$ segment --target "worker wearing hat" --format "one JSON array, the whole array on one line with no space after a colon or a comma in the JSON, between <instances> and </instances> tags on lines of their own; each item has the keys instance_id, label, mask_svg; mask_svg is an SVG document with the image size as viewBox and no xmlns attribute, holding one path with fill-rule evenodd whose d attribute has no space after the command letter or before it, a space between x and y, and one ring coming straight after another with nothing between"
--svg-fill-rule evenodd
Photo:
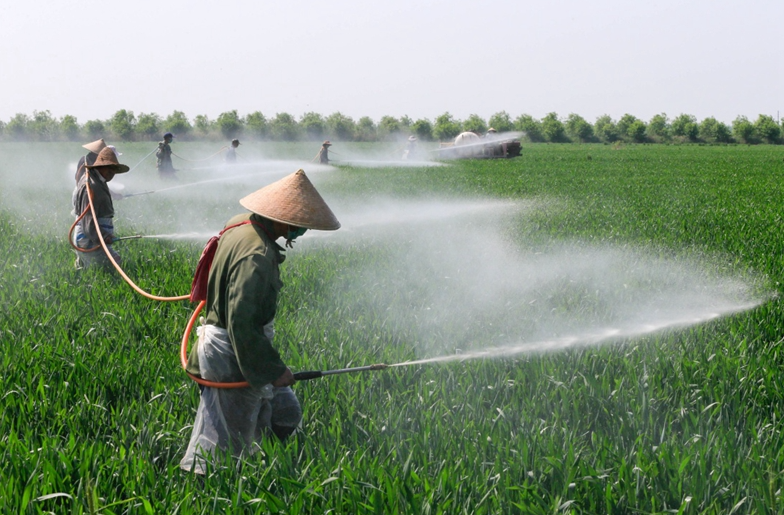
<instances>
[{"instance_id":1,"label":"worker wearing hat","mask_svg":"<svg viewBox=\"0 0 784 515\"><path fill-rule=\"evenodd\" d=\"M329 148L332 144L329 140L325 140L317 156L318 160L320 164L329 164L330 160L329 159Z\"/></svg>"},{"instance_id":2,"label":"worker wearing hat","mask_svg":"<svg viewBox=\"0 0 784 515\"><path fill-rule=\"evenodd\" d=\"M500 135L497 130L492 127L490 127L487 131L484 138L489 141L498 143L491 145L485 145L482 150L483 155L490 157L506 157L508 153L507 146L509 141L503 140L503 136Z\"/></svg>"},{"instance_id":3,"label":"worker wearing hat","mask_svg":"<svg viewBox=\"0 0 784 515\"><path fill-rule=\"evenodd\" d=\"M237 161L237 157L236 150L240 144L239 139L233 139L225 154L224 158L225 162L230 163L234 163Z\"/></svg>"},{"instance_id":4,"label":"worker wearing hat","mask_svg":"<svg viewBox=\"0 0 784 515\"><path fill-rule=\"evenodd\" d=\"M416 136L410 135L408 139L402 158L405 160L412 160L418 158L418 153L417 142L418 140Z\"/></svg>"},{"instance_id":5,"label":"worker wearing hat","mask_svg":"<svg viewBox=\"0 0 784 515\"><path fill-rule=\"evenodd\" d=\"M103 138L81 146L89 152L80 158L77 164L75 176L75 182L78 183L81 176L85 170L85 165L90 165L94 163L97 158L100 151L107 146Z\"/></svg>"},{"instance_id":6,"label":"worker wearing hat","mask_svg":"<svg viewBox=\"0 0 784 515\"><path fill-rule=\"evenodd\" d=\"M119 263L121 257L111 248L114 232L113 220L114 211L111 193L108 184L116 174L129 172L129 167L120 163L114 150L105 146L98 154L94 163L85 165L85 169L80 178L73 198L74 214L78 218L85 210L89 210L76 225L73 234L73 242L76 247L83 249L91 249L100 245L99 230L113 258ZM79 268L95 264L108 265L109 261L103 249L91 252L77 252L76 266ZM97 226L89 207L88 184L92 195L93 203L97 220Z\"/></svg>"},{"instance_id":7,"label":"worker wearing hat","mask_svg":"<svg viewBox=\"0 0 784 515\"><path fill-rule=\"evenodd\" d=\"M157 169L161 178L167 179L171 179L175 178L175 169L172 162L172 150L170 146L173 140L174 136L172 133L168 132L164 134L163 141L159 142L158 148L156 152L157 164Z\"/></svg>"},{"instance_id":8,"label":"worker wearing hat","mask_svg":"<svg viewBox=\"0 0 784 515\"><path fill-rule=\"evenodd\" d=\"M198 330L198 342L190 351L187 372L208 381L223 383L247 381L250 386L245 388L204 387L186 454L180 463L181 468L204 474L206 462L217 450L231 450L234 456L255 451L261 438L272 433L282 440L294 432L302 417L300 404L290 386L294 384L294 377L273 344L274 334L273 323L276 313L278 295L282 286L279 268L285 257L285 249L275 242L284 237L286 246L291 248L295 239L309 229L337 230L340 223L302 170L298 171L241 199L240 204L252 212L235 216L229 220L220 237L209 272L206 292L205 323Z\"/></svg>"}]
</instances>

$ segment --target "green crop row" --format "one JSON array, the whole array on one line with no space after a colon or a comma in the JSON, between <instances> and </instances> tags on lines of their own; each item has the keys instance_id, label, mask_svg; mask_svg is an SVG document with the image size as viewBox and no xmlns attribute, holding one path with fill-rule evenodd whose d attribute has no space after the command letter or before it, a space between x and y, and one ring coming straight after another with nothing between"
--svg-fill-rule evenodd
<instances>
[{"instance_id":1,"label":"green crop row","mask_svg":"<svg viewBox=\"0 0 784 515\"><path fill-rule=\"evenodd\" d=\"M338 207L384 197L402 202L473 199L530 202L531 209L498 217L497 231L512 247L545 253L565 244L640 250L671 262L698 263L707 278L737 277L769 300L751 310L694 326L558 352L407 367L300 383L295 388L305 412L302 430L285 444L266 440L258 453L241 460L219 459L203 480L178 469L198 402L198 389L179 369L179 340L193 306L185 302L159 304L136 295L118 276L98 270L76 270L64 235L70 222L68 165L75 150L64 145L0 145L2 213L0 217L0 385L0 513L637 513L777 513L784 481L782 342L784 318L778 296L782 280L781 209L784 150L774 147L718 147L538 145L512 160L455 162L451 167L346 167L310 174L325 198ZM390 229L353 227L348 212L335 211L345 226L333 236L305 235L283 265L283 288L275 338L292 370L337 368L428 357L437 343L445 353L461 334L486 337L505 318L486 315L486 320L437 318L446 312L422 300L445 284L430 267L433 281L413 285L398 273L400 246L416 260L429 245L443 246L450 222L411 220L396 212ZM220 229L227 218L241 209L235 200L272 179L264 175L245 182L210 183L209 188L173 190L117 201L117 229L122 234ZM203 240L190 241L134 240L120 248L128 274L158 295L186 293ZM547 308L579 316L605 315L592 294L560 283ZM134 191L166 187L145 167L119 179ZM484 312L449 289L450 309ZM227 171L180 171L182 184ZM132 165L149 151L141 143L122 150ZM472 214L456 224L485 228L487 214ZM451 242L465 249L494 243L482 237ZM310 158L308 147L286 146L276 151ZM367 271L379 270L378 283L368 282Z\"/></svg>"}]
</instances>

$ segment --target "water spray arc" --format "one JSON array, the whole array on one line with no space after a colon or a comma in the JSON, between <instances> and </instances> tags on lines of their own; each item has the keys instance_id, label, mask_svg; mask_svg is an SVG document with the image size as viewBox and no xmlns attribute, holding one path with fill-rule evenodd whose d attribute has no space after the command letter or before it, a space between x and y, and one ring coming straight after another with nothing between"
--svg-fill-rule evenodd
<instances>
[{"instance_id":1,"label":"water spray arc","mask_svg":"<svg viewBox=\"0 0 784 515\"><path fill-rule=\"evenodd\" d=\"M129 169L129 172L134 170L135 169L143 162L154 153L158 150L157 147L154 149L148 154L143 158L135 165Z\"/></svg>"},{"instance_id":2,"label":"water spray arc","mask_svg":"<svg viewBox=\"0 0 784 515\"><path fill-rule=\"evenodd\" d=\"M180 159L187 162L196 162L205 161L210 159L216 156L225 150L228 147L224 145L215 153L205 158L197 159L188 159L178 155L173 152L172 151L172 155L174 155ZM146 160L154 153L158 150L158 146L139 161L135 165L129 169L129 172L134 170ZM126 195L127 196L131 196L138 195L144 193L138 193L140 194ZM150 192L144 192L147 193L152 193Z\"/></svg>"},{"instance_id":3,"label":"water spray arc","mask_svg":"<svg viewBox=\"0 0 784 515\"><path fill-rule=\"evenodd\" d=\"M205 161L210 159L218 155L228 148L225 144L216 152L208 157L196 159L191 159L185 158L176 154L176 153L172 152L172 156L173 155L182 160L188 162L196 162Z\"/></svg>"},{"instance_id":4,"label":"water spray arc","mask_svg":"<svg viewBox=\"0 0 784 515\"><path fill-rule=\"evenodd\" d=\"M257 172L255 173L245 174L223 177L176 185L163 188L156 190L151 190L123 195L123 198L127 198L161 192L180 189L188 187L210 183L223 182L257 176L265 172Z\"/></svg>"},{"instance_id":5,"label":"water spray arc","mask_svg":"<svg viewBox=\"0 0 784 515\"><path fill-rule=\"evenodd\" d=\"M540 353L558 351L582 346L602 344L613 340L638 337L662 330L698 324L725 315L754 308L761 300L738 303L726 301L718 305L712 304L696 311L691 309L684 313L671 314L652 320L648 318L640 322L617 324L586 330L581 329L571 334L559 337L537 340L536 335L524 334L520 337L526 339L533 337L533 341L514 343L505 346L473 350L459 354L452 354L392 364L381 364L321 371L317 370L296 372L293 378L298 381L311 380L331 375L380 370L408 366L477 359L509 357L515 355ZM177 297L160 297L152 296L140 290L122 271L109 252L102 235L99 233L100 243L112 263L125 280L138 292L151 299L165 301L189 299L188 295ZM194 324L205 304L201 303L193 314L183 336L181 350L181 360L183 368L187 367L187 355L188 340ZM225 383L212 382L187 374L200 385L216 388L243 388L251 386L247 382ZM170 237L179 235L134 235L115 240L146 238ZM93 203L92 193L88 183L89 205L93 218L97 217ZM183 187L189 185L179 185L171 188ZM80 217L85 215L86 211Z\"/></svg>"}]
</instances>

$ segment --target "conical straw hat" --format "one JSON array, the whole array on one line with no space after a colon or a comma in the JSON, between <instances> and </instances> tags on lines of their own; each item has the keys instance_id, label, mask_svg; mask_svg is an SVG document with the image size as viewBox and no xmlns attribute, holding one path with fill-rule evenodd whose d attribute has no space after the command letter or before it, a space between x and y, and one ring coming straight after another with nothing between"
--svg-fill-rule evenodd
<instances>
[{"instance_id":1,"label":"conical straw hat","mask_svg":"<svg viewBox=\"0 0 784 515\"><path fill-rule=\"evenodd\" d=\"M81 146L91 152L98 154L101 150L107 146L103 138L95 141Z\"/></svg>"},{"instance_id":2,"label":"conical straw hat","mask_svg":"<svg viewBox=\"0 0 784 515\"><path fill-rule=\"evenodd\" d=\"M251 211L264 217L272 220L303 228L321 230L337 230L341 225L326 203L307 177L304 171L301 169L296 172L277 181L241 199L240 204Z\"/></svg>"},{"instance_id":3,"label":"conical straw hat","mask_svg":"<svg viewBox=\"0 0 784 515\"><path fill-rule=\"evenodd\" d=\"M129 171L129 167L126 165L120 164L114 150L108 147L101 150L95 162L91 165L86 165L87 168L106 167L111 167L115 173L124 173Z\"/></svg>"}]
</instances>

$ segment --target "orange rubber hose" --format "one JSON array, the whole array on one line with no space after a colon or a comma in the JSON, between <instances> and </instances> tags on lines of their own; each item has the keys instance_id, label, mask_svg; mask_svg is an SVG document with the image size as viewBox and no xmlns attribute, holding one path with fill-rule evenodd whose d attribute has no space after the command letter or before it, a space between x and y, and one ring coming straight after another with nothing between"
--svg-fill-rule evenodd
<instances>
[{"instance_id":1,"label":"orange rubber hose","mask_svg":"<svg viewBox=\"0 0 784 515\"><path fill-rule=\"evenodd\" d=\"M100 243L106 255L115 268L130 286L136 291L142 295L150 299L160 301L176 301L189 299L191 295L185 295L173 297L167 297L157 296L147 293L139 287L127 276L113 257L106 244L102 234L98 225L98 218L94 206L92 193L88 180L86 184L88 194L89 206L92 215L96 225L98 228L97 232Z\"/></svg>"},{"instance_id":2,"label":"orange rubber hose","mask_svg":"<svg viewBox=\"0 0 784 515\"><path fill-rule=\"evenodd\" d=\"M249 383L245 381L241 382L219 383L206 380L187 372L187 348L188 340L199 314L207 302L203 300L197 306L189 320L182 338L180 354L181 364L189 377L199 384L207 387L228 389L235 388L243 388L250 387Z\"/></svg>"},{"instance_id":3,"label":"orange rubber hose","mask_svg":"<svg viewBox=\"0 0 784 515\"><path fill-rule=\"evenodd\" d=\"M84 210L78 218L74 221L69 230L68 235L68 240L70 245L76 250L80 252L92 252L96 251L101 248L100 244L92 248L88 249L84 249L80 248L74 244L72 239L73 233L75 227L82 218L86 215L89 210L89 206L84 208Z\"/></svg>"}]
</instances>

